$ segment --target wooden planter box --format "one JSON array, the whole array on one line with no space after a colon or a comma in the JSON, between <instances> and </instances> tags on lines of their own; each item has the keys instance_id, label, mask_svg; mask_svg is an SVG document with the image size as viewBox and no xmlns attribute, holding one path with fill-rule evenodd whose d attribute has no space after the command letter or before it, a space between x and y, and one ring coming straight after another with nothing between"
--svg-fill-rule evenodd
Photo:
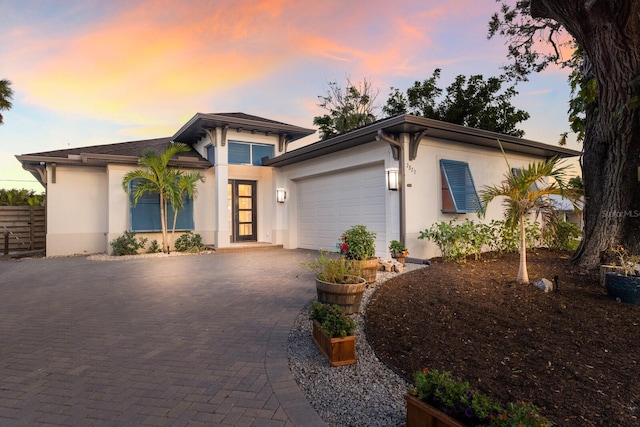
<instances>
[{"instance_id":1,"label":"wooden planter box","mask_svg":"<svg viewBox=\"0 0 640 427\"><path fill-rule=\"evenodd\" d=\"M329 362L331 366L340 366L354 364L357 362L355 356L355 348L356 336L354 335L343 338L331 338L322 332L319 321L313 319L313 341L325 357Z\"/></svg>"},{"instance_id":2,"label":"wooden planter box","mask_svg":"<svg viewBox=\"0 0 640 427\"><path fill-rule=\"evenodd\" d=\"M463 424L415 397L415 396L408 394L404 394L407 405L406 427L464 427L464 424Z\"/></svg>"}]
</instances>

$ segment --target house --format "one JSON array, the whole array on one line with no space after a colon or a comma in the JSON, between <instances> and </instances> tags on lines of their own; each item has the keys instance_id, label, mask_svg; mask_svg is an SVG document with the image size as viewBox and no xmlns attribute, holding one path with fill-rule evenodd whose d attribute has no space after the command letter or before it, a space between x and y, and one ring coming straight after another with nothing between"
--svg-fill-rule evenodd
<instances>
[{"instance_id":1,"label":"house","mask_svg":"<svg viewBox=\"0 0 640 427\"><path fill-rule=\"evenodd\" d=\"M288 143L313 134L314 130L240 113L210 114L198 113L171 137L20 155L15 157L47 188L47 256L110 252L109 242L128 230L159 240L159 220L154 218L158 201L152 197L134 207L122 186L123 175L137 167L138 156L146 149L163 150L173 141L188 144L193 150L173 158L170 165L188 170L200 170L206 179L199 184L197 198L186 205L179 215L179 229L200 233L204 243L219 248L231 247L240 242L265 242L290 248L333 249L342 231L355 224L364 224L377 233L377 256L386 256L389 240L404 240L413 258L428 258L436 255L436 245L417 239L420 232L438 221L474 216L478 190L483 186L499 182L508 168L497 141L502 143L511 166L518 167L554 156L568 157L579 156L579 151L405 114L382 119L364 127L289 151ZM500 204L491 204L486 221L502 218Z\"/></svg>"}]
</instances>

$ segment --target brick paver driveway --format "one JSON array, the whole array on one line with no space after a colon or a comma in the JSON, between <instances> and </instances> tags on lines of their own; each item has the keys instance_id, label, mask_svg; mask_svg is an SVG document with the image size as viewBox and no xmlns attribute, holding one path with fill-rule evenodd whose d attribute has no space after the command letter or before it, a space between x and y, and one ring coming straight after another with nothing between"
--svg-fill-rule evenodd
<instances>
[{"instance_id":1,"label":"brick paver driveway","mask_svg":"<svg viewBox=\"0 0 640 427\"><path fill-rule=\"evenodd\" d=\"M313 279L299 264L309 255L305 251L271 250L101 262L81 257L0 261L0 425L213 425L300 426L324 425L296 385L287 364L287 337L294 319L302 308L314 295Z\"/></svg>"}]
</instances>

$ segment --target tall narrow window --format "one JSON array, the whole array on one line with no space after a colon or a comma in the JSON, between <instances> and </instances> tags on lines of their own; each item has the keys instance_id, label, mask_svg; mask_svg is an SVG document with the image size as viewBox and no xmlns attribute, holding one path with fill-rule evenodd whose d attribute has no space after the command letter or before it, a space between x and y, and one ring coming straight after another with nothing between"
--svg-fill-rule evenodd
<instances>
[{"instance_id":1,"label":"tall narrow window","mask_svg":"<svg viewBox=\"0 0 640 427\"><path fill-rule=\"evenodd\" d=\"M214 165L215 163L215 148L213 145L209 145L206 147L207 159L211 165Z\"/></svg>"},{"instance_id":2,"label":"tall narrow window","mask_svg":"<svg viewBox=\"0 0 640 427\"><path fill-rule=\"evenodd\" d=\"M471 173L468 164L464 162L440 159L442 190L442 212L447 213L471 213L476 212L480 204Z\"/></svg>"}]
</instances>

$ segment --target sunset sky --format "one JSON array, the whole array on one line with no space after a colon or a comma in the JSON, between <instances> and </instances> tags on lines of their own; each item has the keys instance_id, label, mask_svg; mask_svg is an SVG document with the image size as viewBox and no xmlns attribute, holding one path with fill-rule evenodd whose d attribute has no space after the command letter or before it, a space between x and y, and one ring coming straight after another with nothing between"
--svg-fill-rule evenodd
<instances>
[{"instance_id":1,"label":"sunset sky","mask_svg":"<svg viewBox=\"0 0 640 427\"><path fill-rule=\"evenodd\" d=\"M415 81L429 78L435 68L443 68L440 86L447 87L457 74L496 76L507 59L504 39L486 40L488 20L499 5L493 0L328 0L318 1L286 0L80 0L3 0L0 4L0 79L10 79L14 91L13 108L4 114L4 125L0 125L0 188L43 189L13 156L20 154L173 135L194 113L242 112L311 128L314 115L322 114L316 103L330 81L370 79L379 89L378 105L386 103L390 85L405 90ZM514 104L532 115L523 125L527 138L556 145L560 134L568 129L566 112L569 93L566 70L550 69L519 86Z\"/></svg>"}]
</instances>

